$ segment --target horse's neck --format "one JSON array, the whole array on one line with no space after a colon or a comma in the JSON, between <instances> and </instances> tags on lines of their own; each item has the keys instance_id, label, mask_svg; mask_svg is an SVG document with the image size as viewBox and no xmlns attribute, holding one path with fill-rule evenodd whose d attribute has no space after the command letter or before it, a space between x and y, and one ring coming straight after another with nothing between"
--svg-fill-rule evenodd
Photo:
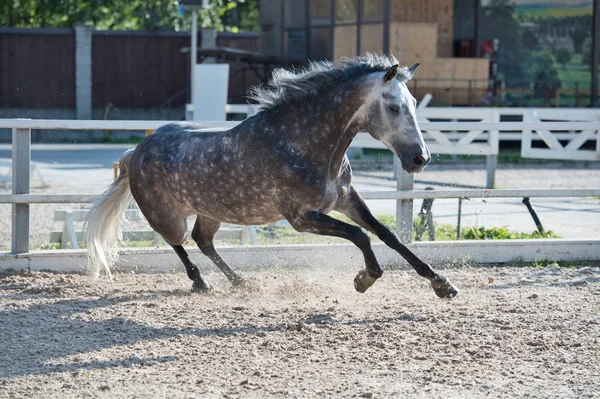
<instances>
[{"instance_id":1,"label":"horse's neck","mask_svg":"<svg viewBox=\"0 0 600 399\"><path fill-rule=\"evenodd\" d=\"M354 82L352 86L325 93L317 102L298 104L295 108L288 110L279 110L274 116L275 120L270 121L287 130L283 132L287 137L287 146L293 147L295 151L302 154L314 164L320 164L329 169L330 178L336 178L344 162L345 153L353 139L364 126L364 105L371 94L369 84L373 84L365 78L360 82Z\"/></svg>"},{"instance_id":2,"label":"horse's neck","mask_svg":"<svg viewBox=\"0 0 600 399\"><path fill-rule=\"evenodd\" d=\"M333 181L338 177L343 166L347 149L354 138L363 127L364 123L363 106L366 96L363 92L350 93L329 93L320 98L320 103L329 105L324 111L321 106L315 104L307 105L303 113L310 116L303 119L299 129L296 129L296 134L294 146L310 160L312 164L319 164L328 169L329 176Z\"/></svg>"},{"instance_id":3,"label":"horse's neck","mask_svg":"<svg viewBox=\"0 0 600 399\"><path fill-rule=\"evenodd\" d=\"M328 149L330 152L330 177L333 179L338 176L344 165L344 159L347 151L352 141L355 137L364 127L365 100L367 96L364 92L359 92L356 96L350 97L354 100L349 104L341 109L332 111L339 115L336 119L338 121L334 129L329 132L333 140L331 145Z\"/></svg>"}]
</instances>

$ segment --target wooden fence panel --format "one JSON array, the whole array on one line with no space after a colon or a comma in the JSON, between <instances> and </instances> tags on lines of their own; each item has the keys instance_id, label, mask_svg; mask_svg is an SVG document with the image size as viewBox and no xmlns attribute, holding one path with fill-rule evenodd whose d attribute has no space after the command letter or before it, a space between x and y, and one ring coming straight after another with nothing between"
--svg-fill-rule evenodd
<instances>
[{"instance_id":1,"label":"wooden fence panel","mask_svg":"<svg viewBox=\"0 0 600 399\"><path fill-rule=\"evenodd\" d=\"M189 36L184 35L144 34L132 34L132 32L95 32L92 41L92 79L93 107L105 107L109 102L118 107L137 108L149 108L161 105L189 86L189 66L188 55L181 52L181 48L189 44ZM184 106L186 99L185 95L175 99L171 106Z\"/></svg>"},{"instance_id":2,"label":"wooden fence panel","mask_svg":"<svg viewBox=\"0 0 600 399\"><path fill-rule=\"evenodd\" d=\"M38 30L0 28L0 107L13 108L75 108L75 42L73 29L36 29Z\"/></svg>"},{"instance_id":3,"label":"wooden fence panel","mask_svg":"<svg viewBox=\"0 0 600 399\"><path fill-rule=\"evenodd\" d=\"M182 48L189 47L190 41L189 33L167 32L130 32L94 31L92 38L92 104L94 108L104 108L110 103L121 108L182 107L189 99L189 52L181 52ZM34 29L0 28L0 107L11 108L55 108L74 109L76 96L75 83L75 35L73 29ZM229 103L245 102L245 95L251 86L261 84L260 80L246 64L238 62L230 62ZM244 33L240 34L222 33L217 36L217 45L258 52L260 45L259 35L255 33Z\"/></svg>"}]
</instances>

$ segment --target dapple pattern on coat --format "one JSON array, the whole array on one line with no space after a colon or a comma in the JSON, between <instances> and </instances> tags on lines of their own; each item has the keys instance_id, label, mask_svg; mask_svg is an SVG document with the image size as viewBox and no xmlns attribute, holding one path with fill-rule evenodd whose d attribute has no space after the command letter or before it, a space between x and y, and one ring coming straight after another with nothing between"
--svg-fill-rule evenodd
<instances>
[{"instance_id":1,"label":"dapple pattern on coat","mask_svg":"<svg viewBox=\"0 0 600 399\"><path fill-rule=\"evenodd\" d=\"M416 101L405 86L417 68L399 67L396 59L383 56L370 55L336 63L316 63L300 73L276 70L268 86L254 90L251 98L260 104L260 112L229 130L204 129L198 124L177 122L160 127L123 158L120 177L96 205L92 213L88 238L90 268L96 276L102 264L109 273L111 260L103 255L114 243L116 211L121 208L105 204L121 204L130 192L151 226L173 247L185 266L195 289L204 290L209 288L182 246L186 239L186 217L195 214L197 219L191 235L198 246L234 284L243 284L243 279L230 269L214 248L213 237L222 222L241 224L263 224L285 219L298 231L346 238L359 247L364 255L366 268L357 275L353 284L360 293L366 291L383 273L372 250L369 237L362 228L372 232L407 260L419 274L429 280L436 294L441 297L453 297L458 293L450 282L417 257L386 227L374 217L352 185L352 173L346 153L350 143L359 131L367 131L400 158L404 170L419 173L431 158L418 125L415 112ZM327 215L332 209L345 214L359 226L347 224Z\"/></svg>"}]
</instances>

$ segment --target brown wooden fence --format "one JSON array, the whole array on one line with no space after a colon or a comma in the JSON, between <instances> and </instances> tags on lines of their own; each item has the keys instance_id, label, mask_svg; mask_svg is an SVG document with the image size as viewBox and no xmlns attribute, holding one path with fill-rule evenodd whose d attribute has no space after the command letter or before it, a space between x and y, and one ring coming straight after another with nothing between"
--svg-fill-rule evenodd
<instances>
[{"instance_id":1,"label":"brown wooden fence","mask_svg":"<svg viewBox=\"0 0 600 399\"><path fill-rule=\"evenodd\" d=\"M190 40L189 33L167 32L130 32L94 31L92 38L92 103L94 108L101 108L111 104L118 107L128 108L181 107L189 100L189 52L181 52L182 47L189 47ZM75 37L73 29L32 29L0 28L0 107L15 108L75 108ZM243 63L230 62L229 102L242 102L249 87L261 82ZM217 36L217 46L231 47L259 52L259 33L244 33L240 34L222 33Z\"/></svg>"},{"instance_id":2,"label":"brown wooden fence","mask_svg":"<svg viewBox=\"0 0 600 399\"><path fill-rule=\"evenodd\" d=\"M0 28L0 107L21 108L75 108L75 40L73 31L69 29L38 29L32 30L26 29Z\"/></svg>"}]
</instances>

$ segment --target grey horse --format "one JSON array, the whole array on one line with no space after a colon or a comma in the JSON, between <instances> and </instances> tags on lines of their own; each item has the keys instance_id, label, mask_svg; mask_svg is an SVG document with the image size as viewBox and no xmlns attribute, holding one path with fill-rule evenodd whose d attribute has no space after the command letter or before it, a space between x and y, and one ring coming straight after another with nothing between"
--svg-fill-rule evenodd
<instances>
[{"instance_id":1,"label":"grey horse","mask_svg":"<svg viewBox=\"0 0 600 399\"><path fill-rule=\"evenodd\" d=\"M110 277L110 266L117 254L117 233L121 216L133 198L153 229L171 245L183 263L195 290L210 289L182 246L186 240L188 215L197 215L191 236L203 253L209 257L233 284L243 284L243 279L233 271L215 250L213 239L222 222L246 225L264 224L285 219L298 231L346 238L363 252L366 269L359 272L354 281L355 290L365 292L383 273L372 249L369 237L362 228L373 233L408 261L419 275L429 280L438 297L452 298L458 293L448 279L436 272L400 242L396 234L376 219L351 183L352 173L346 151L357 132L364 131L385 144L401 161L402 168L410 173L420 172L430 160L430 154L418 125L415 113L416 101L405 85L418 67L399 67L396 59L386 56L368 55L335 63L315 63L299 73L276 69L268 86L255 89L250 97L260 105L259 112L230 130L203 129L197 124L180 122L163 125L120 160L120 176L94 206L88 221L88 268L97 277L102 266ZM348 224L327 215L333 210L342 212L359 226Z\"/></svg>"}]
</instances>

